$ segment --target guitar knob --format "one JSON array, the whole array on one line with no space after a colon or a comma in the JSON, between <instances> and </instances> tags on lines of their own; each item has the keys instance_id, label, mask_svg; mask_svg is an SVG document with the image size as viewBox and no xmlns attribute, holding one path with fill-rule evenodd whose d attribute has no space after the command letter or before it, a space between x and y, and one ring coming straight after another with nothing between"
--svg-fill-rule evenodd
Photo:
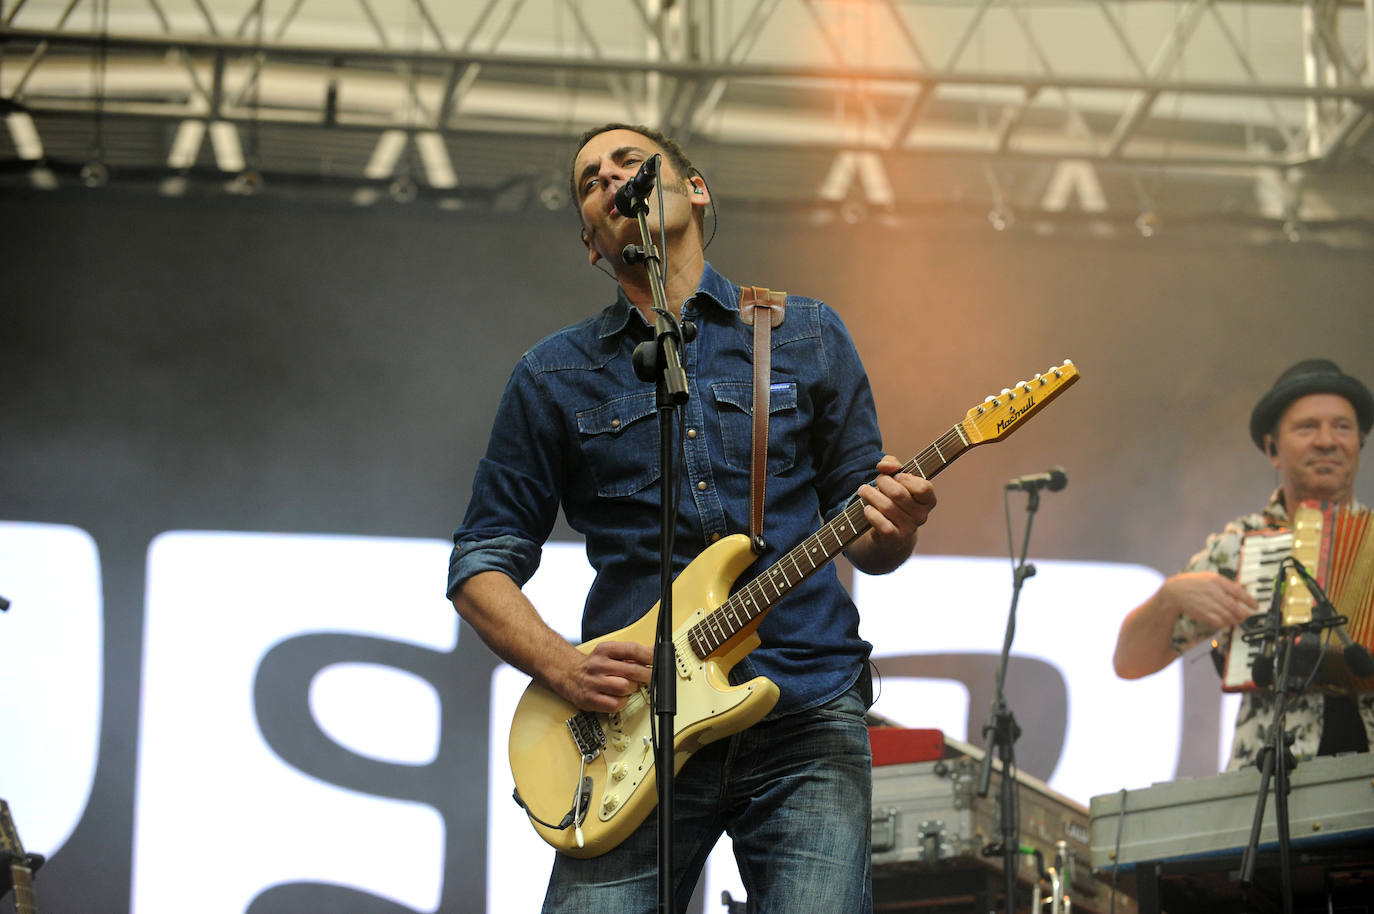
<instances>
[{"instance_id":1,"label":"guitar knob","mask_svg":"<svg viewBox=\"0 0 1374 914\"><path fill-rule=\"evenodd\" d=\"M612 746L618 751L623 752L628 746L630 740L622 734L616 734L611 739Z\"/></svg>"},{"instance_id":2,"label":"guitar knob","mask_svg":"<svg viewBox=\"0 0 1374 914\"><path fill-rule=\"evenodd\" d=\"M602 809L602 813L609 813L615 810L620 804L620 799L618 794L608 794L603 798Z\"/></svg>"},{"instance_id":3,"label":"guitar knob","mask_svg":"<svg viewBox=\"0 0 1374 914\"><path fill-rule=\"evenodd\" d=\"M628 772L627 766L623 763L618 762L613 765L610 770L610 776L615 781L619 781L624 779Z\"/></svg>"}]
</instances>

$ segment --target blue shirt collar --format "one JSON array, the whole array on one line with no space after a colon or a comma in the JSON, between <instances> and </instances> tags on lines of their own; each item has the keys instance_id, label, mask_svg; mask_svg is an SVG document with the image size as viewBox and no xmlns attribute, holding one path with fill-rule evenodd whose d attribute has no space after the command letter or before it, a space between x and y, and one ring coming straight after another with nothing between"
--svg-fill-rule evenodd
<instances>
[{"instance_id":1,"label":"blue shirt collar","mask_svg":"<svg viewBox=\"0 0 1374 914\"><path fill-rule=\"evenodd\" d=\"M696 291L691 298L697 301L699 311L703 301L711 301L726 311L738 314L740 289L715 270L708 261L705 266ZM605 339L627 330L637 310L630 302L623 289L619 289L616 302L603 311L597 338Z\"/></svg>"}]
</instances>

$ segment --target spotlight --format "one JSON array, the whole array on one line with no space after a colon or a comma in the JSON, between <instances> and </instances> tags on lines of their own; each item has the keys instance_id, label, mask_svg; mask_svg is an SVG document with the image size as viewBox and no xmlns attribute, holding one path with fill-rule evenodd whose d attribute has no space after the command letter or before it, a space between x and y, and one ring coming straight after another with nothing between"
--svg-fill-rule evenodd
<instances>
[{"instance_id":1,"label":"spotlight","mask_svg":"<svg viewBox=\"0 0 1374 914\"><path fill-rule=\"evenodd\" d=\"M263 178L260 172L254 169L246 169L235 176L228 186L228 192L243 195L253 195L261 191L263 184Z\"/></svg>"},{"instance_id":2,"label":"spotlight","mask_svg":"<svg viewBox=\"0 0 1374 914\"><path fill-rule=\"evenodd\" d=\"M159 183L159 192L165 196L173 196L171 197L183 196L187 191L189 184L187 177L183 175L173 175L165 178Z\"/></svg>"},{"instance_id":3,"label":"spotlight","mask_svg":"<svg viewBox=\"0 0 1374 914\"><path fill-rule=\"evenodd\" d=\"M868 216L867 206L860 200L849 198L842 202L839 209L840 217L846 224L855 225L865 221Z\"/></svg>"},{"instance_id":4,"label":"spotlight","mask_svg":"<svg viewBox=\"0 0 1374 914\"><path fill-rule=\"evenodd\" d=\"M538 198L543 206L550 211L556 211L561 209L567 204L567 194L560 182L555 179L548 182L538 191Z\"/></svg>"},{"instance_id":5,"label":"spotlight","mask_svg":"<svg viewBox=\"0 0 1374 914\"><path fill-rule=\"evenodd\" d=\"M79 174L82 184L88 188L97 188L105 186L108 182L109 177L108 170L104 164L98 161L91 161L82 167Z\"/></svg>"},{"instance_id":6,"label":"spotlight","mask_svg":"<svg viewBox=\"0 0 1374 914\"><path fill-rule=\"evenodd\" d=\"M1151 208L1141 212L1135 221L1135 226L1142 236L1146 238L1152 237L1162 228L1162 221L1157 212Z\"/></svg>"},{"instance_id":7,"label":"spotlight","mask_svg":"<svg viewBox=\"0 0 1374 914\"><path fill-rule=\"evenodd\" d=\"M388 189L393 200L398 203L409 203L415 200L418 194L418 188L414 181L407 177L403 176L392 181Z\"/></svg>"}]
</instances>

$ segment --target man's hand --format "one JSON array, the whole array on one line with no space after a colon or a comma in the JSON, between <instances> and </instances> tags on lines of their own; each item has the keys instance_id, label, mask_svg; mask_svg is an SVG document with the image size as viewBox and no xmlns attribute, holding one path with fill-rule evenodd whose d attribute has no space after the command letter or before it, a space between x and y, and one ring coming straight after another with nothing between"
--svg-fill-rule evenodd
<instances>
[{"instance_id":1,"label":"man's hand","mask_svg":"<svg viewBox=\"0 0 1374 914\"><path fill-rule=\"evenodd\" d=\"M652 647L635 642L611 641L597 644L590 654L577 653L579 660L561 679L558 690L564 698L582 710L612 713L624 707L627 698L650 680L652 660Z\"/></svg>"},{"instance_id":2,"label":"man's hand","mask_svg":"<svg viewBox=\"0 0 1374 914\"><path fill-rule=\"evenodd\" d=\"M866 535L852 545L846 553L855 566L868 574L881 574L893 570L909 557L916 544L919 527L925 524L936 504L936 496L931 482L919 476L901 472L902 463L893 455L886 455L877 463L878 476L873 483L860 486L858 494L864 504L864 515L871 528Z\"/></svg>"},{"instance_id":3,"label":"man's hand","mask_svg":"<svg viewBox=\"0 0 1374 914\"><path fill-rule=\"evenodd\" d=\"M1186 572L1169 577L1152 596L1129 613L1123 621L1114 655L1114 667L1119 677L1130 679L1140 678L1164 668L1177 656L1172 643L1175 622L1182 616L1196 620L1205 634L1239 624L1259 606L1241 585L1215 572Z\"/></svg>"},{"instance_id":4,"label":"man's hand","mask_svg":"<svg viewBox=\"0 0 1374 914\"><path fill-rule=\"evenodd\" d=\"M1240 624L1257 609L1258 605L1242 585L1215 572L1189 572L1175 575L1167 579L1161 587L1161 596L1177 613L1197 620L1205 631L1214 631Z\"/></svg>"},{"instance_id":5,"label":"man's hand","mask_svg":"<svg viewBox=\"0 0 1374 914\"><path fill-rule=\"evenodd\" d=\"M873 529L874 538L881 541L888 540L914 544L918 528L925 524L936 503L936 496L932 484L922 477L901 472L902 463L893 455L886 455L879 461L877 468L879 475L873 484L860 486L858 492L865 505L864 513Z\"/></svg>"}]
</instances>

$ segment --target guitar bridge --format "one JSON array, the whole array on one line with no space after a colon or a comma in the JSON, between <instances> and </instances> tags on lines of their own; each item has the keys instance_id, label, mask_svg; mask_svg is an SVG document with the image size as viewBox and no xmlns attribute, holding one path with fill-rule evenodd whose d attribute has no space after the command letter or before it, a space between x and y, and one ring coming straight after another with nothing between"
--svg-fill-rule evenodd
<instances>
[{"instance_id":1,"label":"guitar bridge","mask_svg":"<svg viewBox=\"0 0 1374 914\"><path fill-rule=\"evenodd\" d=\"M565 721L580 755L586 762L598 757L606 745L605 733L599 721L593 712L584 711Z\"/></svg>"}]
</instances>

